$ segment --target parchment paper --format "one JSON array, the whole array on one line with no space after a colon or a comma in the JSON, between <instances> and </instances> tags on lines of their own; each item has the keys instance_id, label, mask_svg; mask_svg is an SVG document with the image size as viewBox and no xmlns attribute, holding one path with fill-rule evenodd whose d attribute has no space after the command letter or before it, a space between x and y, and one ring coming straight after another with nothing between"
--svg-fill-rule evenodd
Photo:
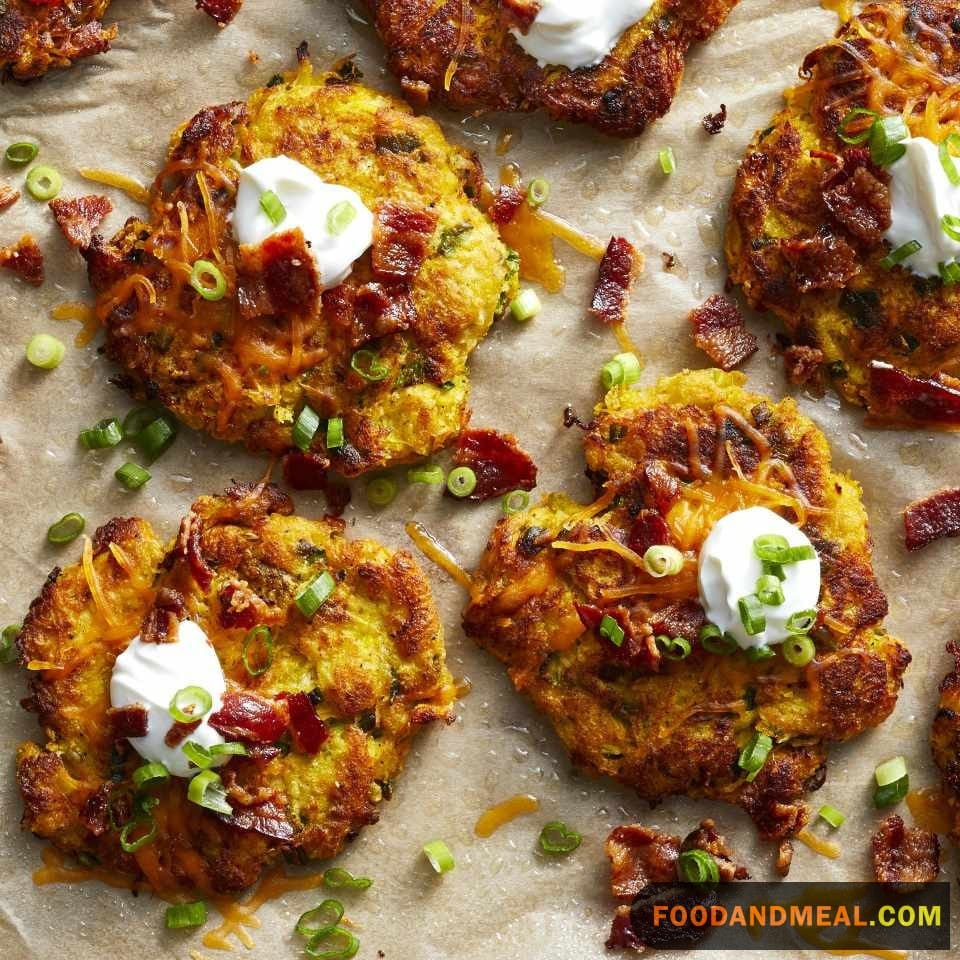
<instances>
[{"instance_id":1,"label":"parchment paper","mask_svg":"<svg viewBox=\"0 0 960 960\"><path fill-rule=\"evenodd\" d=\"M379 824L366 830L339 862L376 880L372 891L345 899L362 941L360 957L399 960L602 957L612 908L602 844L611 826L636 820L684 834L704 815L714 815L758 877L772 877L773 848L759 844L745 815L724 805L672 800L651 811L626 789L575 774L552 731L513 690L499 666L464 639L458 623L465 596L457 585L425 560L446 625L450 668L474 682L454 727L421 736ZM755 129L765 126L805 53L834 32L838 19L811 0L743 0L723 30L691 56L683 88L670 115L633 143L615 142L535 116L467 120L435 110L453 140L479 149L490 174L497 170L493 146L505 124L523 133L508 157L552 183L550 207L601 238L621 232L639 244L649 260L632 306L629 329L649 361L644 380L707 362L689 343L687 311L724 285L720 238L734 167ZM0 379L0 505L4 546L0 563L0 623L20 621L53 564L76 562L80 544L53 550L45 541L46 526L70 509L86 514L89 530L114 515L142 514L168 537L195 495L221 490L231 478L259 478L264 461L184 429L141 493L125 494L111 477L124 449L88 455L75 442L79 429L131 405L107 380L115 371L93 347L69 350L64 364L50 374L29 369L22 352L31 334L47 330L71 343L76 327L49 318L54 304L87 297L81 259L67 249L44 205L25 198L0 218L0 243L11 243L28 230L40 240L48 259L48 280L38 292L8 275L0 279ZM392 89L376 38L350 0L249 0L234 26L219 32L185 0L116 0L108 14L122 29L112 53L27 87L0 87L0 143L33 138L42 144L41 159L65 173L64 196L97 191L74 173L78 166L104 166L150 181L159 167L172 129L204 105L239 98L293 61L294 46L306 37L319 66L355 50L368 82ZM813 802L830 802L850 815L839 835L844 856L831 862L798 844L791 879L869 877L868 838L880 818L870 803L873 766L898 752L906 755L914 788L937 782L927 745L938 683L949 666L944 646L960 619L956 569L960 543L947 540L909 559L902 545L900 511L909 500L956 479L959 436L866 430L859 410L801 394L800 405L828 434L837 464L862 482L873 526L877 571L891 601L890 629L906 639L914 658L898 708L882 729L832 751L828 780ZM540 466L540 489L588 497L578 433L561 426L566 403L586 415L598 398L597 372L617 344L585 316L596 265L562 248L569 284L529 326L501 323L473 357L473 423L516 433ZM120 958L215 956L195 935L163 931L163 903L90 884L36 888L30 874L40 864L41 843L19 829L20 801L13 778L13 754L20 740L41 736L34 719L17 706L25 687L16 667L0 675L0 831L0 950L5 958ZM359 489L346 515L353 532L409 549L403 523L416 515L472 567L500 507L453 505L428 488L406 488L387 512L372 513ZM300 957L301 943L291 932L297 916L320 898L308 891L264 907L252 957ZM541 813L518 819L485 841L473 836L473 823L485 808L521 791L539 797ZM560 818L582 831L585 843L573 856L549 863L534 849L541 824ZM752 388L778 396L790 390L768 348L774 325L750 318L765 347L746 368ZM418 855L423 841L442 836L457 855L457 869L438 880ZM722 135L708 138L698 121L725 102L731 117ZM108 190L117 208L107 225L111 231L137 208L119 192ZM670 179L659 173L657 150L670 144L680 167ZM322 501L298 494L299 511L317 517ZM680 265L669 275L661 267L660 251L674 252ZM956 879L956 852L945 859L945 877Z\"/></svg>"}]
</instances>

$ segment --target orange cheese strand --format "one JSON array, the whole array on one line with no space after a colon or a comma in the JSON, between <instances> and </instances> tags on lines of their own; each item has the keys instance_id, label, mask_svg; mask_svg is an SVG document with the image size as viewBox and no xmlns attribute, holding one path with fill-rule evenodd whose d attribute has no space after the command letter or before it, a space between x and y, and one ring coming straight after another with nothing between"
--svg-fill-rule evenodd
<instances>
[{"instance_id":1,"label":"orange cheese strand","mask_svg":"<svg viewBox=\"0 0 960 960\"><path fill-rule=\"evenodd\" d=\"M115 888L139 891L147 889L145 885L137 881L132 877L98 867L85 867L68 865L64 854L52 846L42 849L41 856L44 865L33 872L32 880L37 886L59 883L73 884L96 880Z\"/></svg>"},{"instance_id":2,"label":"orange cheese strand","mask_svg":"<svg viewBox=\"0 0 960 960\"><path fill-rule=\"evenodd\" d=\"M841 849L837 844L819 837L806 830L802 830L796 836L797 839L818 854L830 859L839 859L841 856Z\"/></svg>"},{"instance_id":3,"label":"orange cheese strand","mask_svg":"<svg viewBox=\"0 0 960 960\"><path fill-rule=\"evenodd\" d=\"M474 829L475 834L482 838L488 838L498 829L521 815L537 812L540 806L537 798L531 795L518 794L486 810L477 820Z\"/></svg>"},{"instance_id":4,"label":"orange cheese strand","mask_svg":"<svg viewBox=\"0 0 960 960\"><path fill-rule=\"evenodd\" d=\"M110 627L115 626L115 622L103 592L94 563L92 543L89 537L84 537L84 544L82 558L82 569L95 606L101 616Z\"/></svg>"},{"instance_id":5,"label":"orange cheese strand","mask_svg":"<svg viewBox=\"0 0 960 960\"><path fill-rule=\"evenodd\" d=\"M75 302L65 302L54 307L51 312L53 319L60 321L73 321L82 323L81 329L75 336L74 345L79 348L85 347L92 341L99 327L96 315L92 307L86 304Z\"/></svg>"},{"instance_id":6,"label":"orange cheese strand","mask_svg":"<svg viewBox=\"0 0 960 960\"><path fill-rule=\"evenodd\" d=\"M79 168L78 173L85 179L119 189L125 193L136 202L145 205L149 198L149 190L142 184L134 178L112 171L100 168Z\"/></svg>"},{"instance_id":7,"label":"orange cheese strand","mask_svg":"<svg viewBox=\"0 0 960 960\"><path fill-rule=\"evenodd\" d=\"M405 530L418 548L426 557L446 572L465 589L470 590L474 584L470 575L465 571L446 547L442 544L418 521L410 521L405 526Z\"/></svg>"},{"instance_id":8,"label":"orange cheese strand","mask_svg":"<svg viewBox=\"0 0 960 960\"><path fill-rule=\"evenodd\" d=\"M644 559L634 551L617 541L609 539L583 543L578 543L560 540L553 541L550 545L553 549L578 553L605 551L613 553L630 563L642 567Z\"/></svg>"}]
</instances>

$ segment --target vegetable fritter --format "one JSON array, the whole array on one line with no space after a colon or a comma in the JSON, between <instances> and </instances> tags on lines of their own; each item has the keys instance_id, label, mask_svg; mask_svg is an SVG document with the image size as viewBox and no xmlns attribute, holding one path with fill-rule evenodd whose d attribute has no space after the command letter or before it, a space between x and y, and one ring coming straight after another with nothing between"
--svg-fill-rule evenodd
<instances>
[{"instance_id":1,"label":"vegetable fritter","mask_svg":"<svg viewBox=\"0 0 960 960\"><path fill-rule=\"evenodd\" d=\"M459 435L468 415L467 358L517 291L517 261L477 205L483 175L476 157L448 143L434 120L414 116L407 104L357 83L355 65L346 61L338 72L315 75L305 56L298 70L253 93L248 102L235 102L202 110L175 135L168 161L154 183L146 220L133 219L109 242L97 237L86 251L91 283L99 293L96 310L107 331L107 353L126 370L125 384L137 395L160 401L189 425L224 440L244 442L251 450L281 454L293 448L292 425L306 404L322 419L343 418L344 443L326 451L324 429L318 430L309 453L319 471L329 466L346 476L427 456ZM278 235L259 247L238 246L230 229L240 166L283 154L311 168L322 180L354 189L377 217L373 247L355 262L344 284L321 292L304 243L285 242L300 231ZM201 260L215 264L227 282L223 299L204 299L189 282L192 265Z\"/></svg>"},{"instance_id":2,"label":"vegetable fritter","mask_svg":"<svg viewBox=\"0 0 960 960\"><path fill-rule=\"evenodd\" d=\"M939 708L933 724L931 742L934 761L941 772L943 798L947 808L948 819L952 824L951 839L960 846L960 642L954 641L947 647L955 662L953 671L945 678L940 687Z\"/></svg>"},{"instance_id":3,"label":"vegetable fritter","mask_svg":"<svg viewBox=\"0 0 960 960\"><path fill-rule=\"evenodd\" d=\"M885 270L880 263L892 250L883 233L890 223L890 173L874 164L869 148L847 145L838 134L839 124L860 108L891 116L902 112L911 133L940 143L956 128L960 107L957 4L944 0L873 3L839 30L837 37L808 55L801 69L802 84L786 93L786 107L754 140L738 172L729 218L725 249L732 280L741 285L752 307L772 311L783 320L794 344L786 353L795 380L826 380L851 401L866 406L875 422L922 423L956 427L960 422L960 379L960 287L912 274L904 265Z\"/></svg>"},{"instance_id":4,"label":"vegetable fritter","mask_svg":"<svg viewBox=\"0 0 960 960\"><path fill-rule=\"evenodd\" d=\"M365 825L377 821L377 803L389 795L414 733L434 719L448 719L455 690L445 664L443 634L426 580L412 558L369 541L347 541L341 521L298 519L287 496L271 485L238 485L221 497L201 497L194 505L172 547L167 551L144 519L114 519L97 531L80 564L54 571L30 610L19 640L22 662L32 673L30 708L36 711L47 736L46 744L24 743L18 752L18 777L25 805L24 826L59 848L146 882L156 890L236 891L256 881L262 867L282 852L313 858L331 857ZM207 633L225 671L234 732L227 739L247 743L249 752L219 768L233 815L219 815L187 800L187 780L172 778L158 788L135 790L130 775L143 762L109 724L109 684L114 662L134 635L162 623L165 611L176 606ZM253 677L243 662L243 640L256 625L268 625L273 639L272 663ZM304 583L325 569L333 576L336 588L310 620L293 601ZM122 850L118 828L139 817L156 823L156 837L133 853ZM255 672L263 665L262 654L247 650Z\"/></svg>"},{"instance_id":5,"label":"vegetable fritter","mask_svg":"<svg viewBox=\"0 0 960 960\"><path fill-rule=\"evenodd\" d=\"M650 122L666 115L680 84L688 47L707 39L724 21L739 0L656 0L647 16L626 31L614 49L599 65L572 70L557 66L540 67L508 31L513 22L502 0L367 0L388 53L388 65L412 101L422 106L430 97L455 109L469 111L527 111L543 109L555 119L586 123L607 134L626 138L641 133Z\"/></svg>"},{"instance_id":6,"label":"vegetable fritter","mask_svg":"<svg viewBox=\"0 0 960 960\"><path fill-rule=\"evenodd\" d=\"M614 388L599 405L585 440L586 462L600 499L586 507L558 494L497 523L480 564L464 621L467 632L507 665L513 684L547 714L577 765L624 782L652 803L674 793L740 803L766 839L782 840L800 831L808 816L802 796L825 782L827 742L846 740L883 721L893 709L911 655L882 628L888 604L873 574L867 520L856 481L833 470L826 439L789 399L776 404L744 390L744 376L709 370L668 377L650 389ZM783 654L753 662L740 648L727 656L705 650L699 636L707 620L698 599L696 557L713 525L728 512L763 505L800 526L820 554L822 583L819 613L811 633L817 650L808 666L791 666ZM653 544L670 544L684 553L682 572L656 580L645 571L641 557ZM756 733L770 736L774 746L752 783L738 766L740 752ZM595 628L605 615L624 631L618 643ZM686 657L673 639L682 637L692 650Z\"/></svg>"}]
</instances>

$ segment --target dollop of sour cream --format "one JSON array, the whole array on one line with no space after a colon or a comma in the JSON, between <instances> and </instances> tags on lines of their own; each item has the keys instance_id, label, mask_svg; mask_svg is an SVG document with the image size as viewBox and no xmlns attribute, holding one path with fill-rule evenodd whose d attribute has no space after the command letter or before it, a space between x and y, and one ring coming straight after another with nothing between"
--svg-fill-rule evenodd
<instances>
[{"instance_id":1,"label":"dollop of sour cream","mask_svg":"<svg viewBox=\"0 0 960 960\"><path fill-rule=\"evenodd\" d=\"M939 276L939 264L960 259L960 243L948 236L941 226L941 219L946 214L960 216L960 187L952 185L940 161L938 146L926 137L916 137L903 141L906 153L887 168L891 178L891 225L885 236L895 250L912 241L920 242L922 248L903 262L902 266L922 276Z\"/></svg>"},{"instance_id":2,"label":"dollop of sour cream","mask_svg":"<svg viewBox=\"0 0 960 960\"><path fill-rule=\"evenodd\" d=\"M756 593L757 580L763 573L761 562L754 552L754 539L767 534L777 534L784 537L791 546L810 546L811 542L800 529L765 507L753 507L728 514L716 523L703 545L699 560L699 591L701 604L709 621L735 638L741 649L781 643L792 634L787 629L787 622L792 615L817 608L821 586L819 558L784 565L785 580L781 584L785 602L778 606L763 606L767 629L754 636L748 634L741 619L738 602L741 598Z\"/></svg>"},{"instance_id":3,"label":"dollop of sour cream","mask_svg":"<svg viewBox=\"0 0 960 960\"><path fill-rule=\"evenodd\" d=\"M187 739L208 747L225 742L223 737L207 723L207 717L220 708L226 687L225 676L216 653L203 630L190 620L179 622L176 642L146 644L137 635L116 659L110 683L110 700L113 707L141 704L148 712L147 736L130 738L129 742L145 761L162 763L173 776L189 777L197 772L182 751L183 742L172 748L163 741L174 723L169 711L171 700L177 692L188 686L201 687L211 695L213 702L211 710ZM213 761L213 765L224 764L230 757L224 756Z\"/></svg>"},{"instance_id":4,"label":"dollop of sour cream","mask_svg":"<svg viewBox=\"0 0 960 960\"><path fill-rule=\"evenodd\" d=\"M241 245L260 245L269 237L300 228L309 247L323 290L338 286L349 276L355 261L372 245L374 217L357 193L346 187L325 182L310 168L285 155L259 160L241 171L233 219L234 236ZM284 207L285 215L276 224L267 213L260 199L271 191Z\"/></svg>"},{"instance_id":5,"label":"dollop of sour cream","mask_svg":"<svg viewBox=\"0 0 960 960\"><path fill-rule=\"evenodd\" d=\"M539 66L556 65L574 69L598 65L613 50L623 33L631 26L644 18L653 6L653 0L541 0L541 8L526 34L515 28L511 30L520 46L529 54L537 59Z\"/></svg>"}]
</instances>

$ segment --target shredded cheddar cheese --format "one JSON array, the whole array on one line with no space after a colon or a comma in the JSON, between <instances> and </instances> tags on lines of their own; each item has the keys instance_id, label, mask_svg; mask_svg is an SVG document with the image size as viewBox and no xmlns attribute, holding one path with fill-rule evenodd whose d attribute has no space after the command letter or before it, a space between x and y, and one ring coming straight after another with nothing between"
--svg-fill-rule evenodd
<instances>
[{"instance_id":1,"label":"shredded cheddar cheese","mask_svg":"<svg viewBox=\"0 0 960 960\"><path fill-rule=\"evenodd\" d=\"M131 177L109 170L98 168L79 168L78 173L87 180L116 188L124 192L137 203L146 205L149 199L149 191L143 184Z\"/></svg>"},{"instance_id":2,"label":"shredded cheddar cheese","mask_svg":"<svg viewBox=\"0 0 960 960\"><path fill-rule=\"evenodd\" d=\"M94 563L92 542L89 537L84 537L84 542L82 558L82 569L96 609L105 622L110 626L115 626L113 615L104 595Z\"/></svg>"},{"instance_id":3,"label":"shredded cheddar cheese","mask_svg":"<svg viewBox=\"0 0 960 960\"><path fill-rule=\"evenodd\" d=\"M474 829L475 834L480 838L489 838L496 830L520 816L538 811L540 806L539 802L536 797L528 794L518 794L486 810L477 820Z\"/></svg>"},{"instance_id":4,"label":"shredded cheddar cheese","mask_svg":"<svg viewBox=\"0 0 960 960\"><path fill-rule=\"evenodd\" d=\"M70 321L82 323L81 329L75 336L74 345L79 348L87 346L93 339L100 326L96 314L91 306L77 302L65 302L54 307L51 311L52 318L59 321Z\"/></svg>"},{"instance_id":5,"label":"shredded cheddar cheese","mask_svg":"<svg viewBox=\"0 0 960 960\"><path fill-rule=\"evenodd\" d=\"M418 521L410 521L405 526L405 530L420 551L434 563L446 572L465 589L470 590L473 586L473 581L471 577L456 560L450 551L444 546Z\"/></svg>"},{"instance_id":6,"label":"shredded cheddar cheese","mask_svg":"<svg viewBox=\"0 0 960 960\"><path fill-rule=\"evenodd\" d=\"M839 859L841 856L841 849L836 843L819 837L807 830L802 830L796 836L797 839L813 851L824 857L831 859Z\"/></svg>"}]
</instances>

